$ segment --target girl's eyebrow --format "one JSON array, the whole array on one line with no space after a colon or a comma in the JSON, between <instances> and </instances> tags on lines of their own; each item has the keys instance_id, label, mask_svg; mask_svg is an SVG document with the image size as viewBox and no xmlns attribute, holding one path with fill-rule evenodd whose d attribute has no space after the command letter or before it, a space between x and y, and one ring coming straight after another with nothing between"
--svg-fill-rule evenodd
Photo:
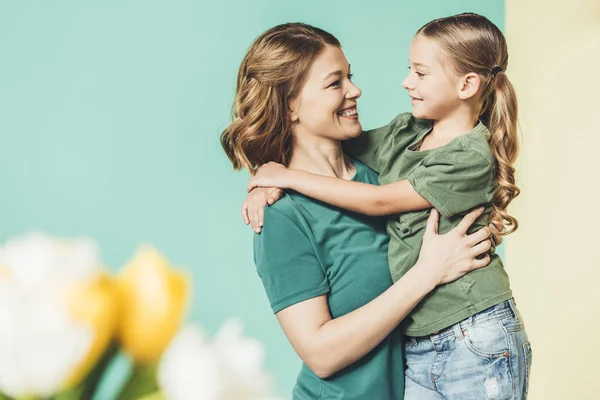
<instances>
[{"instance_id":1,"label":"girl's eyebrow","mask_svg":"<svg viewBox=\"0 0 600 400\"><path fill-rule=\"evenodd\" d=\"M425 64L418 62L414 62L410 63L412 62L409 60L409 64L413 64L414 65L416 66L428 68L429 67Z\"/></svg>"}]
</instances>

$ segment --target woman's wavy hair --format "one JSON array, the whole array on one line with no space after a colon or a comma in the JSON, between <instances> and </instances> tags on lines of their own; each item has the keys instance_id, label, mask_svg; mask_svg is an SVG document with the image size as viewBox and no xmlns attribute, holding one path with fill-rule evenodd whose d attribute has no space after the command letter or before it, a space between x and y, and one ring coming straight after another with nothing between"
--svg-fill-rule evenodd
<instances>
[{"instance_id":1,"label":"woman's wavy hair","mask_svg":"<svg viewBox=\"0 0 600 400\"><path fill-rule=\"evenodd\" d=\"M453 65L455 71L460 75L474 72L480 75L482 84L479 118L491 131L490 147L495 157L495 178L497 182L497 189L492 200L493 209L490 216L490 222L503 223L507 226L504 234L513 233L518 227L518 221L506 211L507 207L512 200L519 195L520 189L516 186L514 164L518 155L519 148L517 128L518 105L515 91L505 72L508 64L507 44L504 36L498 27L485 17L472 13L464 13L431 21L420 29L417 33L437 43Z\"/></svg>"},{"instance_id":2,"label":"woman's wavy hair","mask_svg":"<svg viewBox=\"0 0 600 400\"><path fill-rule=\"evenodd\" d=\"M269 29L255 40L244 58L239 69L235 100L233 108L232 123L221 133L221 143L235 170L246 168L252 171L259 166L271 160L288 166L292 150L291 131L292 123L289 117L289 103L298 96L313 62L327 45L340 46L339 41L331 34L321 29L302 23L286 23Z\"/></svg>"}]
</instances>

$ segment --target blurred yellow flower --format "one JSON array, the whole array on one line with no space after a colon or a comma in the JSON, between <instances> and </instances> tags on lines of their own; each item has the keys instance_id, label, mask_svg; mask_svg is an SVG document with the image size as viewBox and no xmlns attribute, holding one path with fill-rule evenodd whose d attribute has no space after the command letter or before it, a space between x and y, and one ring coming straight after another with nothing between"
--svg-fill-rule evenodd
<instances>
[{"instance_id":1,"label":"blurred yellow flower","mask_svg":"<svg viewBox=\"0 0 600 400\"><path fill-rule=\"evenodd\" d=\"M92 343L85 358L68 377L66 383L67 388L75 386L89 373L108 346L115 335L119 316L117 291L114 283L108 275L104 274L91 283L74 285L68 293L67 303L69 308L69 312L74 321L85 324L93 328L95 335Z\"/></svg>"},{"instance_id":2,"label":"blurred yellow flower","mask_svg":"<svg viewBox=\"0 0 600 400\"><path fill-rule=\"evenodd\" d=\"M35 232L8 240L0 249L0 390L14 397L48 397L78 384L96 364L107 348L115 333L118 305L114 290L99 259L99 254L95 241L86 238L62 239Z\"/></svg>"},{"instance_id":3,"label":"blurred yellow flower","mask_svg":"<svg viewBox=\"0 0 600 400\"><path fill-rule=\"evenodd\" d=\"M189 279L186 275L173 269L165 258L155 249L149 246L145 246L138 249L133 259L128 262L116 279L121 302L121 313L118 331L118 335L121 345L133 358L136 364L148 364L157 362L165 349L179 328L186 310L190 289Z\"/></svg>"}]
</instances>

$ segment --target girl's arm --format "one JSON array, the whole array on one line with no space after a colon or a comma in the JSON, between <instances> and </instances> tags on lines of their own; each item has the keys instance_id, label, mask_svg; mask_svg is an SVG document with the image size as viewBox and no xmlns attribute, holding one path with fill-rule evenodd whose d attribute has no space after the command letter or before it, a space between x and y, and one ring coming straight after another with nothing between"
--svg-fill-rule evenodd
<instances>
[{"instance_id":1,"label":"girl's arm","mask_svg":"<svg viewBox=\"0 0 600 400\"><path fill-rule=\"evenodd\" d=\"M348 366L364 356L379 344L409 313L423 298L439 284L447 283L459 278L471 270L483 267L491 261L488 254L481 260L476 259L477 255L486 253L490 246L489 236L491 232L489 228L484 228L471 235L466 234L468 228L484 212L481 208L466 215L461 224L445 235L437 235L438 213L434 210L429 218L419 259L412 269L386 291L367 304L341 317L331 319L325 295L306 300L279 311L276 316L291 344L302 359L317 376L325 378Z\"/></svg>"},{"instance_id":2,"label":"girl's arm","mask_svg":"<svg viewBox=\"0 0 600 400\"><path fill-rule=\"evenodd\" d=\"M379 186L318 175L299 170L291 170L278 163L267 163L260 167L250 180L248 187L249 192L256 187L277 187L285 189L291 189L318 200L345 209L367 215L377 216L386 215L431 208L431 204L416 191L408 180L403 180L390 184Z\"/></svg>"}]
</instances>

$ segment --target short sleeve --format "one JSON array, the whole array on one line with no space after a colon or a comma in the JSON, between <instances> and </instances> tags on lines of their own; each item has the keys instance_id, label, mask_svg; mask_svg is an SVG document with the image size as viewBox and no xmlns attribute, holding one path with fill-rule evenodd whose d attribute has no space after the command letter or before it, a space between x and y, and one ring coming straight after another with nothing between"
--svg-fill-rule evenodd
<instances>
[{"instance_id":1,"label":"short sleeve","mask_svg":"<svg viewBox=\"0 0 600 400\"><path fill-rule=\"evenodd\" d=\"M291 218L272 207L265 208L263 233L254 237L254 259L258 273L262 281L273 311L275 313L294 304L328 293L330 288L326 275L321 265L309 238Z\"/></svg>"},{"instance_id":2,"label":"short sleeve","mask_svg":"<svg viewBox=\"0 0 600 400\"><path fill-rule=\"evenodd\" d=\"M476 151L460 148L453 148L448 150L438 151L425 158L422 164L418 166L409 174L407 178L417 192L427 200L446 218L469 210L477 206L491 202L495 189L493 178L493 166L488 159Z\"/></svg>"},{"instance_id":3,"label":"short sleeve","mask_svg":"<svg viewBox=\"0 0 600 400\"><path fill-rule=\"evenodd\" d=\"M343 147L346 154L353 158L357 159L365 164L374 171L381 172L380 151L386 147L396 130L407 125L407 121L410 117L411 113L402 113L397 116L388 124L382 127L367 131L363 131L359 137L347 140L343 142Z\"/></svg>"}]
</instances>

